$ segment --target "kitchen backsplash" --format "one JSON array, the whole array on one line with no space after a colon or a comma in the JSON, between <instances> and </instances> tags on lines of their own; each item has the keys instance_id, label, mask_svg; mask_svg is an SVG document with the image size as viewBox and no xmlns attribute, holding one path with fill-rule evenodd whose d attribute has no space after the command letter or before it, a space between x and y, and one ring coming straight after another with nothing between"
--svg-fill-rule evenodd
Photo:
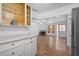
<instances>
[{"instance_id":1,"label":"kitchen backsplash","mask_svg":"<svg viewBox=\"0 0 79 59\"><path fill-rule=\"evenodd\" d=\"M31 30L27 27L22 27L10 26L0 26L0 31L28 31Z\"/></svg>"}]
</instances>

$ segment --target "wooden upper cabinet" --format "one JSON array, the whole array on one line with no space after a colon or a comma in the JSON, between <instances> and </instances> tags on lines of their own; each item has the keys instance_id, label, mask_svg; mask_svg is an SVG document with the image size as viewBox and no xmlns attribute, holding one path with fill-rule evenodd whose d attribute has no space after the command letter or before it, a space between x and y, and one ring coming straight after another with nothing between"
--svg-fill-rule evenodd
<instances>
[{"instance_id":1,"label":"wooden upper cabinet","mask_svg":"<svg viewBox=\"0 0 79 59\"><path fill-rule=\"evenodd\" d=\"M17 21L17 25L25 25L25 4L18 4L17 7L18 7L17 12L15 15L16 15Z\"/></svg>"},{"instance_id":2,"label":"wooden upper cabinet","mask_svg":"<svg viewBox=\"0 0 79 59\"><path fill-rule=\"evenodd\" d=\"M31 21L31 7L27 6L29 7L25 7L28 5L24 6L26 5L23 3L2 3L2 21L3 25L8 25L9 26L13 25L22 26L30 25L31 23L30 19ZM26 19L25 20L25 18L26 18Z\"/></svg>"}]
</instances>

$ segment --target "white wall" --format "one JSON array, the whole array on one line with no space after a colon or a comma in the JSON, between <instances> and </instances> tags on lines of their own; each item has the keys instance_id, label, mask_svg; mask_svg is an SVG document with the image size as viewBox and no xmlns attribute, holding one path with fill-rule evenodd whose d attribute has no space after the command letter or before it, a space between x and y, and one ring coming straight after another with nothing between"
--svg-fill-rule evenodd
<instances>
[{"instance_id":1,"label":"white wall","mask_svg":"<svg viewBox=\"0 0 79 59\"><path fill-rule=\"evenodd\" d=\"M65 31L59 31L59 35L60 37L64 37L67 38L67 30L65 29ZM67 27L66 22L65 24L64 22L65 28L68 28Z\"/></svg>"},{"instance_id":2,"label":"white wall","mask_svg":"<svg viewBox=\"0 0 79 59\"><path fill-rule=\"evenodd\" d=\"M67 20L67 45L70 46L71 46L71 19L68 18L71 18L71 15L68 15Z\"/></svg>"},{"instance_id":3,"label":"white wall","mask_svg":"<svg viewBox=\"0 0 79 59\"><path fill-rule=\"evenodd\" d=\"M34 22L33 21L30 29L32 34L33 33L34 35L34 33L39 34L38 23Z\"/></svg>"},{"instance_id":4,"label":"white wall","mask_svg":"<svg viewBox=\"0 0 79 59\"><path fill-rule=\"evenodd\" d=\"M64 16L60 16L62 17L52 18L53 19L48 19L49 21L47 22L53 22L50 24L56 24L54 25L59 24L65 24L66 26L66 17ZM37 23L37 27L39 30L40 31L46 31L47 33L48 29L48 24L49 24L51 23L43 24L38 23L40 22L35 22ZM67 37L67 33L66 35L67 31L59 31L59 36L62 37ZM55 30L55 33L52 34L56 36L56 32ZM49 34L48 32L47 34ZM56 30L56 27L55 29Z\"/></svg>"},{"instance_id":5,"label":"white wall","mask_svg":"<svg viewBox=\"0 0 79 59\"><path fill-rule=\"evenodd\" d=\"M35 18L39 19L40 18L38 13L32 10L32 17Z\"/></svg>"},{"instance_id":6,"label":"white wall","mask_svg":"<svg viewBox=\"0 0 79 59\"><path fill-rule=\"evenodd\" d=\"M67 29L66 21L59 21L61 22L54 23L52 24L58 25L58 36L61 37L67 37L67 30L63 31L60 31L59 25L62 24L64 24L66 27ZM54 34L56 37L57 33L57 27L55 27L55 32Z\"/></svg>"},{"instance_id":7,"label":"white wall","mask_svg":"<svg viewBox=\"0 0 79 59\"><path fill-rule=\"evenodd\" d=\"M45 13L39 15L39 18L43 19L41 18L46 18L56 16L64 15L70 13L71 13L72 8L79 7L79 3L75 3L77 4L74 4L60 8L55 10L49 11Z\"/></svg>"},{"instance_id":8,"label":"white wall","mask_svg":"<svg viewBox=\"0 0 79 59\"><path fill-rule=\"evenodd\" d=\"M49 18L49 22L52 22L50 23L56 25L63 24L67 27L66 24L66 16L65 15L63 16L58 17L50 19ZM59 36L62 37L67 37L67 30L65 31L58 31L59 32ZM57 28L55 26L55 33L52 34L56 36L56 34L57 32L56 33ZM58 28L59 30L59 27Z\"/></svg>"},{"instance_id":9,"label":"white wall","mask_svg":"<svg viewBox=\"0 0 79 59\"><path fill-rule=\"evenodd\" d=\"M67 37L67 27L66 16L65 19L62 20L64 21L58 22L58 25L62 25L61 24L65 25L65 31L60 31L60 27L58 27L59 31L57 32L59 32L59 36L62 37L68 38Z\"/></svg>"},{"instance_id":10,"label":"white wall","mask_svg":"<svg viewBox=\"0 0 79 59\"><path fill-rule=\"evenodd\" d=\"M42 24L38 23L38 27L36 27L40 30L38 31L47 31L48 27L48 24Z\"/></svg>"}]
</instances>

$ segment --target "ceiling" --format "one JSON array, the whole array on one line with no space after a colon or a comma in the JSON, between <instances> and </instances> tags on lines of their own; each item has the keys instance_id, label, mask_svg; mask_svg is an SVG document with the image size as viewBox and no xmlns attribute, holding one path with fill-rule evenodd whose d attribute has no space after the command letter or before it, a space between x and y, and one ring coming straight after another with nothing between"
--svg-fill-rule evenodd
<instances>
[{"instance_id":1,"label":"ceiling","mask_svg":"<svg viewBox=\"0 0 79 59\"><path fill-rule=\"evenodd\" d=\"M30 3L30 5L32 8L32 10L38 13L43 13L53 10L66 6L73 4L74 3Z\"/></svg>"}]
</instances>

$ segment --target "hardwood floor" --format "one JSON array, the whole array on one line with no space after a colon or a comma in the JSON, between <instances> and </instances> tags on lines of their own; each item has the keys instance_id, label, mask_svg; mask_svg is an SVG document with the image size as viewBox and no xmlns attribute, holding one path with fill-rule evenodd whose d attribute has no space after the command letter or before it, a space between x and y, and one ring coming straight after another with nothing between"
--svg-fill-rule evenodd
<instances>
[{"instance_id":1,"label":"hardwood floor","mask_svg":"<svg viewBox=\"0 0 79 59\"><path fill-rule=\"evenodd\" d=\"M66 43L66 38L62 38L51 36L39 36L37 42L37 52L36 56L65 56L69 55L68 49L69 50Z\"/></svg>"}]
</instances>

